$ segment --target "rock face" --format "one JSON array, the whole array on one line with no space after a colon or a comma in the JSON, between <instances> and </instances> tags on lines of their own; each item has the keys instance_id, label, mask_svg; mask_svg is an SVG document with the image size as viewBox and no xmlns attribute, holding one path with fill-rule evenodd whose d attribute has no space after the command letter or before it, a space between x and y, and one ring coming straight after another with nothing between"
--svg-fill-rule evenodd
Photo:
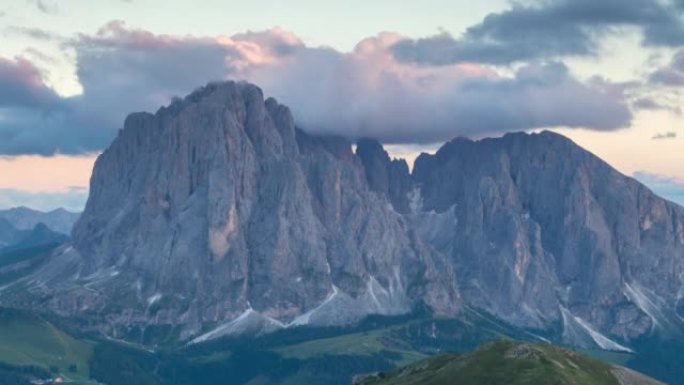
<instances>
[{"instance_id":1,"label":"rock face","mask_svg":"<svg viewBox=\"0 0 684 385\"><path fill-rule=\"evenodd\" d=\"M600 335L598 331L628 339L646 333L655 327L668 327L680 321L676 311L681 308L684 266L684 209L658 197L638 182L619 173L601 160L560 135L545 132L540 134L510 134L498 139L488 139L477 142L457 139L444 145L435 155L422 155L416 160L414 172L420 211L456 217L457 223L449 236L424 237L425 241L433 245L450 259L456 271L463 297L469 302L515 324L539 327L560 322L568 340L590 339L606 348L621 349Z\"/></svg>"},{"instance_id":2,"label":"rock face","mask_svg":"<svg viewBox=\"0 0 684 385\"><path fill-rule=\"evenodd\" d=\"M368 314L402 314L422 305L440 314L456 315L464 302L518 326L557 331L569 342L620 350L628 349L625 341L655 329L675 327L684 312L682 281L684 274L684 209L660 198L562 136L553 133L517 134L477 142L458 138L446 144L434 155L420 155L411 174L404 160L392 160L380 144L372 140L359 140L356 150L343 138L314 136L297 129L289 110L250 84L229 82L209 85L159 111L129 115L117 139L96 163L87 207L74 229L71 243L24 283L49 307L64 314L90 315L106 334L154 325L171 325L180 330L180 338L197 342L231 333L268 331L295 325L349 324Z\"/></svg>"},{"instance_id":3,"label":"rock face","mask_svg":"<svg viewBox=\"0 0 684 385\"><path fill-rule=\"evenodd\" d=\"M69 287L68 295L53 297L49 305L65 313L107 313L112 332L138 324L173 324L181 327L183 339L215 327L210 338L234 331L252 330L254 325L267 329L306 324L348 324L368 314L404 314L423 302L438 313L455 314L460 306L454 273L443 257L415 236L384 196L369 190L362 165L345 139L311 136L296 128L289 110L272 99L264 100L261 89L249 84L228 82L205 87L154 114L140 113L130 115L117 139L96 161L87 208L73 230L72 247L39 272L36 280L47 281L59 292Z\"/></svg>"}]
</instances>

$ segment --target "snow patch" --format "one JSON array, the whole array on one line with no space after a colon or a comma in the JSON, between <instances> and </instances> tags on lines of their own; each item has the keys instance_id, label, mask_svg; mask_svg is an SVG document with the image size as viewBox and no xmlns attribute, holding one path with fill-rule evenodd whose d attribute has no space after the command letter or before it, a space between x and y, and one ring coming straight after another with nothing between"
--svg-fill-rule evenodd
<instances>
[{"instance_id":1,"label":"snow patch","mask_svg":"<svg viewBox=\"0 0 684 385\"><path fill-rule=\"evenodd\" d=\"M148 306L151 306L157 302L162 298L162 294L160 293L156 293L148 298L147 300Z\"/></svg>"},{"instance_id":2,"label":"snow patch","mask_svg":"<svg viewBox=\"0 0 684 385\"><path fill-rule=\"evenodd\" d=\"M656 327L661 328L667 328L670 324L667 317L662 310L662 306L657 303L659 298L636 282L632 282L630 283L624 283L624 293L627 297L632 302L644 313L652 320L651 330L653 331Z\"/></svg>"},{"instance_id":3,"label":"snow patch","mask_svg":"<svg viewBox=\"0 0 684 385\"><path fill-rule=\"evenodd\" d=\"M576 316L567 309L561 306L561 310L564 324L564 336L567 331L569 336L577 337L578 332L584 331L596 345L605 350L628 352L631 353L634 351L629 348L614 341L597 331L593 326L583 319L577 316ZM582 329L581 331L575 330L575 325Z\"/></svg>"},{"instance_id":4,"label":"snow patch","mask_svg":"<svg viewBox=\"0 0 684 385\"><path fill-rule=\"evenodd\" d=\"M332 287L332 291L320 305L295 318L293 321L286 325L286 327L295 326L301 326L309 324L311 320L311 316L323 308L336 298L340 291L333 283Z\"/></svg>"},{"instance_id":5,"label":"snow patch","mask_svg":"<svg viewBox=\"0 0 684 385\"><path fill-rule=\"evenodd\" d=\"M194 344L207 341L216 338L226 335L231 334L230 331L237 328L240 324L248 320L250 316L256 312L250 307L239 316L235 319L212 330L191 340L189 344Z\"/></svg>"}]
</instances>

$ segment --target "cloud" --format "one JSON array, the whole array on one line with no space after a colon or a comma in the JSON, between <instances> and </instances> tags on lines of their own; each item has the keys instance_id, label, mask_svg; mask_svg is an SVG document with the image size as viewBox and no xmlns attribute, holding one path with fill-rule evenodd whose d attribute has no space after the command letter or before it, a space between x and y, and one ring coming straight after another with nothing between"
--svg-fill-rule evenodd
<instances>
[{"instance_id":1,"label":"cloud","mask_svg":"<svg viewBox=\"0 0 684 385\"><path fill-rule=\"evenodd\" d=\"M176 96L181 96L208 82L228 78L253 82L291 108L299 125L312 132L337 134L349 137L371 136L388 143L424 143L448 140L459 135L475 136L517 130L563 126L605 130L613 130L630 125L631 117L621 86L597 78L580 82L561 62L540 62L524 65L512 74L502 74L484 65L462 64L439 67L426 67L397 61L391 49L403 36L387 33L362 40L352 52L343 53L327 47L308 47L296 36L280 29L214 37L159 35L147 31L127 28L122 22L114 21L93 35L79 35L65 43L76 55L76 73L83 90L81 95L62 99L47 113L37 108L17 108L0 112L0 154L34 153L48 155L57 152L72 154L102 150L108 144L128 113L141 110L154 111ZM41 83L40 89L53 93Z\"/></svg>"},{"instance_id":2,"label":"cloud","mask_svg":"<svg viewBox=\"0 0 684 385\"><path fill-rule=\"evenodd\" d=\"M653 140L672 139L673 139L677 138L677 133L672 131L667 131L669 132L659 133L658 133L652 137Z\"/></svg>"},{"instance_id":3,"label":"cloud","mask_svg":"<svg viewBox=\"0 0 684 385\"><path fill-rule=\"evenodd\" d=\"M456 67L446 71L424 72L416 69L374 59L375 51L371 51L370 56L359 51L348 57L333 52L305 51L294 60L258 69L249 76L268 91L292 107L297 122L310 130L356 137L375 137L386 143L427 143L447 140L459 135L478 136L516 130L555 126L588 127L601 130L614 129L628 125L632 115L619 98L601 84L584 84L573 78L566 67L559 63L534 64L523 67L512 76L501 76L479 67Z\"/></svg>"},{"instance_id":4,"label":"cloud","mask_svg":"<svg viewBox=\"0 0 684 385\"><path fill-rule=\"evenodd\" d=\"M656 110L667 109L667 107L663 105L654 99L649 97L642 97L633 101L632 105L635 109L644 110Z\"/></svg>"},{"instance_id":5,"label":"cloud","mask_svg":"<svg viewBox=\"0 0 684 385\"><path fill-rule=\"evenodd\" d=\"M649 79L652 83L673 86L684 86L684 50L678 50L673 56L670 62L665 66L651 73Z\"/></svg>"},{"instance_id":6,"label":"cloud","mask_svg":"<svg viewBox=\"0 0 684 385\"><path fill-rule=\"evenodd\" d=\"M57 3L53 3L45 0L27 0L30 4L34 5L40 12L47 14L53 15L58 13L59 12L59 8Z\"/></svg>"},{"instance_id":7,"label":"cloud","mask_svg":"<svg viewBox=\"0 0 684 385\"><path fill-rule=\"evenodd\" d=\"M675 46L684 43L684 23L681 18L681 10L673 4L655 0L551 0L537 2L532 5L513 3L509 10L487 15L482 22L467 29L463 36L456 38L445 32L427 38L402 40L394 46L394 53L399 60L427 65L443 65L462 62L474 62L498 64L506 64L519 61L554 58L565 56L593 56L598 54L600 38L622 27L637 27L642 33L644 46Z\"/></svg>"},{"instance_id":8,"label":"cloud","mask_svg":"<svg viewBox=\"0 0 684 385\"><path fill-rule=\"evenodd\" d=\"M666 94L660 93L656 96L648 96L642 95L637 97L631 102L631 106L634 110L649 111L667 111L678 116L682 114L682 109L677 100L673 100Z\"/></svg>"},{"instance_id":9,"label":"cloud","mask_svg":"<svg viewBox=\"0 0 684 385\"><path fill-rule=\"evenodd\" d=\"M63 40L61 36L53 32L48 31L40 28L32 28L17 26L10 26L4 29L6 33L24 36L37 40L50 41L56 41Z\"/></svg>"},{"instance_id":10,"label":"cloud","mask_svg":"<svg viewBox=\"0 0 684 385\"><path fill-rule=\"evenodd\" d=\"M87 189L79 188L75 188L62 192L30 192L13 189L0 188L0 209L5 209L22 206L30 207L37 210L44 211L49 211L59 207L75 212L79 212L83 210L88 197L88 193Z\"/></svg>"},{"instance_id":11,"label":"cloud","mask_svg":"<svg viewBox=\"0 0 684 385\"><path fill-rule=\"evenodd\" d=\"M676 178L644 171L640 171L633 174L633 177L643 183L654 191L655 193L684 207L684 180Z\"/></svg>"},{"instance_id":12,"label":"cloud","mask_svg":"<svg viewBox=\"0 0 684 385\"><path fill-rule=\"evenodd\" d=\"M23 58L19 57L12 59L5 59L0 57L0 108L7 107L29 107L39 109L44 112L60 104L60 99L56 93L44 84L41 73L33 63Z\"/></svg>"}]
</instances>

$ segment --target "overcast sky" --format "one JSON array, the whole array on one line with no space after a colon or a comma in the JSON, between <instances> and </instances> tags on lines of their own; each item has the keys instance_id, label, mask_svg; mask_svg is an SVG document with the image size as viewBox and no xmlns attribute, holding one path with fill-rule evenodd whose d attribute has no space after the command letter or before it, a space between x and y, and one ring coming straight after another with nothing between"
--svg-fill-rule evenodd
<instances>
[{"instance_id":1,"label":"overcast sky","mask_svg":"<svg viewBox=\"0 0 684 385\"><path fill-rule=\"evenodd\" d=\"M87 196L88 177L96 155L110 143L129 111L154 110L210 81L224 79L250 80L291 108L298 124L309 131L344 135L351 138L373 136L388 144L394 154L412 158L417 151L434 149L436 144L458 136L481 138L513 131L550 129L562 133L671 200L684 204L684 127L680 91L684 84L684 0L635 0L455 1L284 1L18 0L0 0L0 208L24 205L46 210L60 206L80 211Z\"/></svg>"}]
</instances>

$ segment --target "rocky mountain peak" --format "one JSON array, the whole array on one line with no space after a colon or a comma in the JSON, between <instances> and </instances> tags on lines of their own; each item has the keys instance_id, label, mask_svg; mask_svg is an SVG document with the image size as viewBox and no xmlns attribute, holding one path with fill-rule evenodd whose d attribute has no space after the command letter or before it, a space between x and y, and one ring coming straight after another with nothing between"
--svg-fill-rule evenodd
<instances>
[{"instance_id":1,"label":"rocky mountain peak","mask_svg":"<svg viewBox=\"0 0 684 385\"><path fill-rule=\"evenodd\" d=\"M364 170L349 141L340 138L310 135L296 128L290 110L271 99L264 100L260 88L246 83L224 82L206 86L154 113L130 114L115 142L98 158L91 181L91 193L84 213L73 232L72 247L37 274L58 294L50 299L50 306L65 314L109 314L107 324L98 324L108 335L151 325L176 325L182 338L205 339L248 330L253 332L305 325L345 325L371 314L404 314L423 304L442 314L455 314L460 307L455 278L446 260L408 230L405 223L385 197L369 188Z\"/></svg>"},{"instance_id":2,"label":"rocky mountain peak","mask_svg":"<svg viewBox=\"0 0 684 385\"><path fill-rule=\"evenodd\" d=\"M346 138L310 134L297 127L288 108L265 96L258 87L245 83L213 83L153 113L136 113L128 117L118 137L96 162L86 209L73 232L72 242L24 282L41 284L27 287L39 305L65 314L89 317L101 333L127 338L144 335L148 328L171 328L178 338L198 342L232 333L257 333L306 325L348 325L370 314L398 315L425 306L437 314L456 316L464 304L518 326L557 333L568 343L629 351L629 340L653 331L680 325L684 270L684 209L662 199L564 137L550 132L535 134L516 133L486 140L453 139L432 155L421 154L411 175L404 160L393 160L378 141L359 139L355 153Z\"/></svg>"},{"instance_id":3,"label":"rocky mountain peak","mask_svg":"<svg viewBox=\"0 0 684 385\"><path fill-rule=\"evenodd\" d=\"M356 155L361 161L364 167L366 177L370 188L375 192L386 195L390 200L395 210L402 213L406 213L409 209L408 194L412 184L408 166L405 160L401 159L390 159L389 155L378 141L366 138L361 139L357 142Z\"/></svg>"}]
</instances>

